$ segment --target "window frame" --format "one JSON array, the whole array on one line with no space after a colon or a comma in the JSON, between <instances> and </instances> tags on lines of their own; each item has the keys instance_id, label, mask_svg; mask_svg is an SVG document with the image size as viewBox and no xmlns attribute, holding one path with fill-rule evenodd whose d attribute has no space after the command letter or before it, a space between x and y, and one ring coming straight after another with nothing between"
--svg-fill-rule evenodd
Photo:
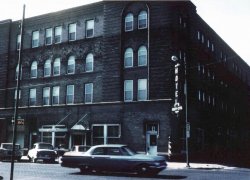
<instances>
[{"instance_id":1,"label":"window frame","mask_svg":"<svg viewBox=\"0 0 250 180\"><path fill-rule=\"evenodd\" d=\"M84 100L85 104L89 104L93 103L93 83L86 83L84 86ZM87 86L89 86L89 84L91 88L90 91L92 92L88 93L90 92L87 93ZM90 95L90 101L87 101L88 97L86 96Z\"/></svg>"},{"instance_id":2,"label":"window frame","mask_svg":"<svg viewBox=\"0 0 250 180\"><path fill-rule=\"evenodd\" d=\"M134 29L134 15L132 13L128 13L125 17L124 21L125 25L124 23L124 28L125 32L133 31ZM130 26L128 26L128 23L131 23L131 27L131 28L128 29L127 27L130 27Z\"/></svg>"},{"instance_id":3,"label":"window frame","mask_svg":"<svg viewBox=\"0 0 250 180\"><path fill-rule=\"evenodd\" d=\"M87 38L93 38L94 36L94 28L95 24L94 19L90 19L86 21L85 36ZM91 29L92 34L90 35L88 34Z\"/></svg>"},{"instance_id":4,"label":"window frame","mask_svg":"<svg viewBox=\"0 0 250 180\"><path fill-rule=\"evenodd\" d=\"M124 100L125 102L129 102L133 101L133 80L125 80L124 83ZM131 92L131 99L127 99L126 96L126 92ZM127 83L131 83L132 87L131 86L131 90L127 90Z\"/></svg>"},{"instance_id":5,"label":"window frame","mask_svg":"<svg viewBox=\"0 0 250 180\"><path fill-rule=\"evenodd\" d=\"M60 86L54 86L52 89L52 105L59 105L60 103ZM55 103L54 98L55 97L59 98L58 99L58 102Z\"/></svg>"},{"instance_id":6,"label":"window frame","mask_svg":"<svg viewBox=\"0 0 250 180\"><path fill-rule=\"evenodd\" d=\"M31 65L30 74L30 78L34 79L38 77L37 71L38 67L38 65L37 61L33 61Z\"/></svg>"},{"instance_id":7,"label":"window frame","mask_svg":"<svg viewBox=\"0 0 250 180\"><path fill-rule=\"evenodd\" d=\"M66 90L66 103L67 105L74 104L74 89L74 85L67 85ZM72 87L73 89L72 90L72 94L69 94L69 88ZM69 96L72 96L72 99L69 103Z\"/></svg>"},{"instance_id":8,"label":"window frame","mask_svg":"<svg viewBox=\"0 0 250 180\"><path fill-rule=\"evenodd\" d=\"M51 28L46 28L45 31L45 45L47 46L48 45L52 45L53 41L53 29ZM50 38L50 43L48 43L48 39L46 38Z\"/></svg>"},{"instance_id":9,"label":"window frame","mask_svg":"<svg viewBox=\"0 0 250 180\"><path fill-rule=\"evenodd\" d=\"M57 44L61 43L62 41L62 26L57 26L56 28L55 26L54 33L54 43ZM59 37L59 41L57 40Z\"/></svg>"},{"instance_id":10,"label":"window frame","mask_svg":"<svg viewBox=\"0 0 250 180\"><path fill-rule=\"evenodd\" d=\"M67 65L67 74L75 74L75 56L71 56L68 58Z\"/></svg>"},{"instance_id":11,"label":"window frame","mask_svg":"<svg viewBox=\"0 0 250 180\"><path fill-rule=\"evenodd\" d=\"M75 41L76 39L76 23L71 23L70 25L69 23L68 30L68 40L71 41ZM71 28L72 26L73 30ZM73 39L72 37L73 35Z\"/></svg>"},{"instance_id":12,"label":"window frame","mask_svg":"<svg viewBox=\"0 0 250 180\"><path fill-rule=\"evenodd\" d=\"M139 101L144 101L148 99L147 94L148 91L147 86L147 82L148 84L147 79L138 79L138 84L137 99ZM140 98L140 92L143 91L147 91L145 92L146 98ZM140 87L141 85L145 86L145 89L143 89ZM140 86L140 82L145 82L145 84L141 84Z\"/></svg>"},{"instance_id":13,"label":"window frame","mask_svg":"<svg viewBox=\"0 0 250 180\"><path fill-rule=\"evenodd\" d=\"M92 53L90 53L86 56L85 67L85 72L93 72L94 66L94 57ZM89 66L86 64L91 63L91 68L90 69L86 68Z\"/></svg>"},{"instance_id":14,"label":"window frame","mask_svg":"<svg viewBox=\"0 0 250 180\"><path fill-rule=\"evenodd\" d=\"M29 106L36 106L37 100L36 95L37 97L36 92L36 88L32 88L30 89L29 90ZM33 93L31 92L34 91ZM31 96L32 95L34 96Z\"/></svg>"},{"instance_id":15,"label":"window frame","mask_svg":"<svg viewBox=\"0 0 250 180\"><path fill-rule=\"evenodd\" d=\"M141 66L147 66L147 62L148 60L147 57L148 59L147 55L148 56L147 52L148 54L146 46L142 45L144 46L140 46L138 50L138 64L139 68ZM146 56L145 59L145 60L144 64L141 64L140 61L142 57L142 56ZM144 52L145 52L145 54L141 54Z\"/></svg>"},{"instance_id":16,"label":"window frame","mask_svg":"<svg viewBox=\"0 0 250 180\"><path fill-rule=\"evenodd\" d=\"M49 106L50 104L50 87L44 87L43 90L43 106Z\"/></svg>"},{"instance_id":17,"label":"window frame","mask_svg":"<svg viewBox=\"0 0 250 180\"><path fill-rule=\"evenodd\" d=\"M138 16L138 29L146 29L148 25L148 15L147 11L144 10L140 11L140 12ZM140 22L141 20L145 20L146 22L145 26L141 27L140 26ZM147 16L144 18L140 18L143 16Z\"/></svg>"},{"instance_id":18,"label":"window frame","mask_svg":"<svg viewBox=\"0 0 250 180\"><path fill-rule=\"evenodd\" d=\"M39 47L39 31L37 30L38 31L33 31L32 34L32 42L31 45L32 43L32 48L36 48Z\"/></svg>"},{"instance_id":19,"label":"window frame","mask_svg":"<svg viewBox=\"0 0 250 180\"><path fill-rule=\"evenodd\" d=\"M16 50L20 50L21 44L21 34L19 34L17 35L16 44Z\"/></svg>"},{"instance_id":20,"label":"window frame","mask_svg":"<svg viewBox=\"0 0 250 180\"><path fill-rule=\"evenodd\" d=\"M127 47L124 53L124 68L129 68L133 67L133 66L134 62L133 64L134 59L133 55L134 57L134 54L133 49L129 47L128 49ZM131 61L131 65L125 65L130 63L128 63L127 64L128 58L131 58L129 60ZM130 54L131 54L131 56L127 56Z\"/></svg>"},{"instance_id":21,"label":"window frame","mask_svg":"<svg viewBox=\"0 0 250 180\"><path fill-rule=\"evenodd\" d=\"M51 60L49 59L47 59L44 64L44 77L50 77L51 75ZM46 74L47 71L45 70L48 69L49 73L50 74Z\"/></svg>"},{"instance_id":22,"label":"window frame","mask_svg":"<svg viewBox=\"0 0 250 180\"><path fill-rule=\"evenodd\" d=\"M53 63L53 76L60 76L61 60L60 58L56 58ZM56 72L55 69L55 68L58 67L58 73L54 73ZM58 66L54 66L57 65L58 64Z\"/></svg>"}]
</instances>

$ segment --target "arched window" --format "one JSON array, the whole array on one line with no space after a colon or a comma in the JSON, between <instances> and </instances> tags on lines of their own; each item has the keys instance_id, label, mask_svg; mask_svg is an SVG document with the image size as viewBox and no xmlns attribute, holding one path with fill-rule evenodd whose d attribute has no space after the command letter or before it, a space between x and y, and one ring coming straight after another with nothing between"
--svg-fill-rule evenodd
<instances>
[{"instance_id":1,"label":"arched window","mask_svg":"<svg viewBox=\"0 0 250 180\"><path fill-rule=\"evenodd\" d=\"M138 29L142 29L147 28L147 12L146 11L142 11L139 13L138 20Z\"/></svg>"},{"instance_id":2,"label":"arched window","mask_svg":"<svg viewBox=\"0 0 250 180\"><path fill-rule=\"evenodd\" d=\"M124 66L125 68L132 67L133 67L133 49L131 48L127 48L124 55Z\"/></svg>"},{"instance_id":3,"label":"arched window","mask_svg":"<svg viewBox=\"0 0 250 180\"><path fill-rule=\"evenodd\" d=\"M138 66L146 66L147 64L147 48L145 46L141 46L138 50Z\"/></svg>"},{"instance_id":4,"label":"arched window","mask_svg":"<svg viewBox=\"0 0 250 180\"><path fill-rule=\"evenodd\" d=\"M49 77L51 74L51 60L49 59L45 61L44 68L44 77Z\"/></svg>"},{"instance_id":5,"label":"arched window","mask_svg":"<svg viewBox=\"0 0 250 180\"><path fill-rule=\"evenodd\" d=\"M15 78L17 81L18 77L19 69L19 65L16 66L16 71ZM20 79L22 79L22 67L21 65L21 70Z\"/></svg>"},{"instance_id":6,"label":"arched window","mask_svg":"<svg viewBox=\"0 0 250 180\"><path fill-rule=\"evenodd\" d=\"M134 18L132 13L130 13L126 15L125 20L125 31L133 31L133 24Z\"/></svg>"},{"instance_id":7,"label":"arched window","mask_svg":"<svg viewBox=\"0 0 250 180\"><path fill-rule=\"evenodd\" d=\"M70 56L68 60L67 70L67 74L74 74L75 72L75 57L74 56Z\"/></svg>"},{"instance_id":8,"label":"arched window","mask_svg":"<svg viewBox=\"0 0 250 180\"><path fill-rule=\"evenodd\" d=\"M37 78L37 61L33 61L31 67L31 73L30 77L33 78Z\"/></svg>"},{"instance_id":9,"label":"arched window","mask_svg":"<svg viewBox=\"0 0 250 180\"><path fill-rule=\"evenodd\" d=\"M60 58L56 58L53 65L53 75L56 76L60 75L60 66L61 62L60 64Z\"/></svg>"},{"instance_id":10,"label":"arched window","mask_svg":"<svg viewBox=\"0 0 250 180\"><path fill-rule=\"evenodd\" d=\"M93 54L91 53L89 53L86 58L86 64L85 71L88 72L92 72L93 71L93 67L94 61Z\"/></svg>"}]
</instances>

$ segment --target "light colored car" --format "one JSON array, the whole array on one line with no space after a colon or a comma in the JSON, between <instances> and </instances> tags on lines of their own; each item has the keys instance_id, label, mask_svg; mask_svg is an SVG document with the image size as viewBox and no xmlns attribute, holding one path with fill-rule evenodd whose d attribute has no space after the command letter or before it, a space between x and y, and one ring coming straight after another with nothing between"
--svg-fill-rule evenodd
<instances>
[{"instance_id":1,"label":"light colored car","mask_svg":"<svg viewBox=\"0 0 250 180\"><path fill-rule=\"evenodd\" d=\"M5 160L11 160L12 154L13 144L11 143L1 143L0 148L0 161ZM14 159L18 161L20 161L22 156L22 153L21 148L19 144L16 144L15 146Z\"/></svg>"},{"instance_id":2,"label":"light colored car","mask_svg":"<svg viewBox=\"0 0 250 180\"><path fill-rule=\"evenodd\" d=\"M62 157L62 161L61 166L65 167L74 168L79 168L82 173L90 172L94 171L109 172L107 171L116 172L135 172L141 175L156 175L161 171L166 168L167 164L166 163L165 157L161 156L155 156L142 154L138 154L125 145L98 145L92 147L84 153L74 156L67 156L66 154Z\"/></svg>"},{"instance_id":3,"label":"light colored car","mask_svg":"<svg viewBox=\"0 0 250 180\"><path fill-rule=\"evenodd\" d=\"M52 145L48 143L39 142L41 143L36 143L32 146L34 147L28 151L28 157L30 160L30 161L35 163L38 160L43 160L45 162L54 162L57 155Z\"/></svg>"},{"instance_id":4,"label":"light colored car","mask_svg":"<svg viewBox=\"0 0 250 180\"><path fill-rule=\"evenodd\" d=\"M76 156L81 155L87 151L90 147L91 146L81 145L74 145L70 151L69 152L65 152L64 155L67 156Z\"/></svg>"}]
</instances>

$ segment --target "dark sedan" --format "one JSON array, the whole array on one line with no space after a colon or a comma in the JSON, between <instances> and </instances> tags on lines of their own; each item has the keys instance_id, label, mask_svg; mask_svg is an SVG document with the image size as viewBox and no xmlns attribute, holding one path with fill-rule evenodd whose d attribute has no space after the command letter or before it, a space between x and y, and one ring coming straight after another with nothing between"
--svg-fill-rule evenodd
<instances>
[{"instance_id":1,"label":"dark sedan","mask_svg":"<svg viewBox=\"0 0 250 180\"><path fill-rule=\"evenodd\" d=\"M100 171L105 172L103 171L116 172L135 172L142 175L156 175L161 171L166 168L166 161L164 157L160 156L154 156L141 154L137 154L126 145L98 145L92 147L86 152L81 155L75 156L69 156L63 155L61 166L65 167L74 168L79 168L81 171L83 173L95 171Z\"/></svg>"}]
</instances>

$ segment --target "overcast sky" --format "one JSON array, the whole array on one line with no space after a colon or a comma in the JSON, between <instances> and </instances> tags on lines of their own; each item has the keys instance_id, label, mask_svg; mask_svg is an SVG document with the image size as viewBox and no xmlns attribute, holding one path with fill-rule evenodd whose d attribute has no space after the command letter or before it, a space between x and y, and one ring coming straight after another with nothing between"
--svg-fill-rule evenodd
<instances>
[{"instance_id":1,"label":"overcast sky","mask_svg":"<svg viewBox=\"0 0 250 180\"><path fill-rule=\"evenodd\" d=\"M250 65L250 48L249 44L250 40L250 0L191 0L196 5L198 14L209 24L211 28L215 30L220 37L241 57ZM56 11L94 2L98 1L100 0L7 0L0 3L0 20L10 19L15 20L21 19L22 15L22 9L24 3L26 5L26 9L25 16L30 17L38 15Z\"/></svg>"}]
</instances>

